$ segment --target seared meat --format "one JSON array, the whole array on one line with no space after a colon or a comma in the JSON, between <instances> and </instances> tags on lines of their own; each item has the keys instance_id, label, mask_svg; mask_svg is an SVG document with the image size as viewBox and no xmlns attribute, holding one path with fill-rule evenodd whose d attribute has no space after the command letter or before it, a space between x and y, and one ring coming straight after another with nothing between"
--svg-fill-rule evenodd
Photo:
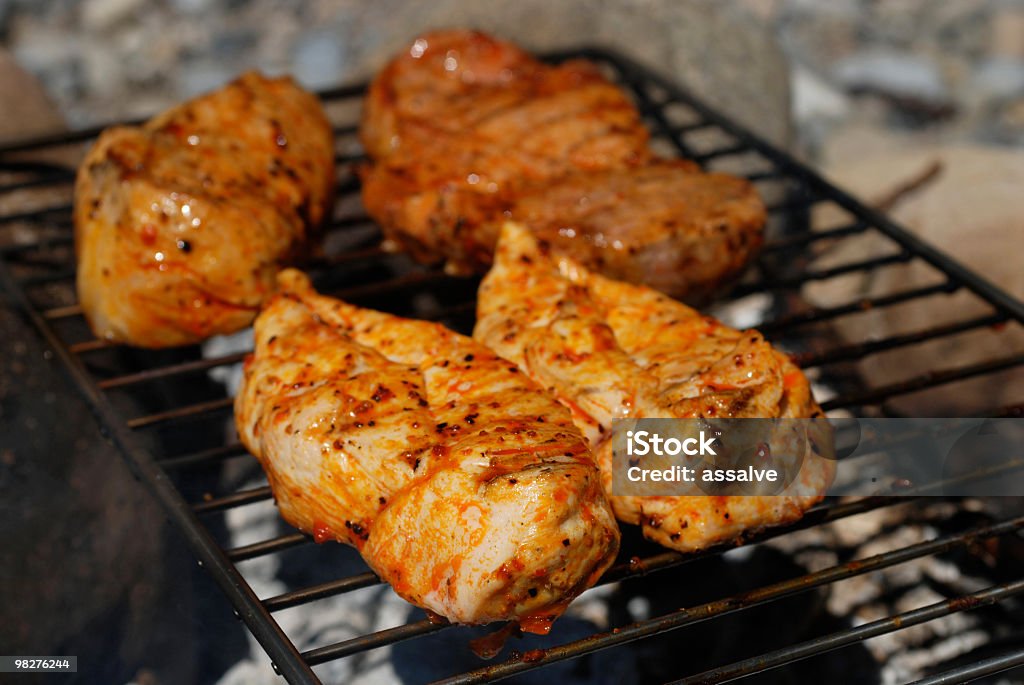
<instances>
[{"instance_id":1,"label":"seared meat","mask_svg":"<svg viewBox=\"0 0 1024 685\"><path fill-rule=\"evenodd\" d=\"M318 100L286 78L271 79L250 72L222 89L183 104L138 127L114 127L104 132L80 166L75 192L75 225L79 299L96 336L145 347L163 347L194 343L214 334L233 332L249 324L274 286L275 273L302 250L313 228L330 212L335 178L332 129Z\"/></svg>"},{"instance_id":2,"label":"seared meat","mask_svg":"<svg viewBox=\"0 0 1024 685\"><path fill-rule=\"evenodd\" d=\"M360 136L369 155L414 175L424 185L451 177L463 181L472 190L485 195L497 192L489 186L522 177L542 179L576 168L609 168L647 158L647 135L632 104L622 91L607 81L595 65L578 59L555 66L546 66L517 47L478 32L455 30L429 33L415 40L408 50L386 66L370 86L364 106ZM476 183L454 175L462 171L457 165L478 164ZM447 149L443 159L432 159L423 152Z\"/></svg>"},{"instance_id":3,"label":"seared meat","mask_svg":"<svg viewBox=\"0 0 1024 685\"><path fill-rule=\"evenodd\" d=\"M511 364L476 342L433 323L405 319L356 307L315 293L304 275L289 269L279 276L281 293L271 299L255 323L256 349L245 365L244 383L235 402L236 423L243 442L263 464L283 518L320 541L337 540L356 546L371 567L406 600L463 624L517 619L527 631L545 632L571 599L593 584L616 556L619 535L588 446L568 412Z\"/></svg>"},{"instance_id":4,"label":"seared meat","mask_svg":"<svg viewBox=\"0 0 1024 685\"><path fill-rule=\"evenodd\" d=\"M651 289L610 280L566 259L554 260L526 229L509 222L503 230L494 265L480 287L475 337L521 368L565 403L596 453L606 489L610 492L612 457L610 434L614 418L813 417L822 413L810 394L808 381L788 357L772 348L757 331L737 331ZM834 473L833 462L807 450L796 496L616 496L611 498L616 515L625 522L641 525L646 537L678 550L693 550L736 537L750 529L797 520L808 507L820 500ZM694 495L704 494L694 485Z\"/></svg>"},{"instance_id":5,"label":"seared meat","mask_svg":"<svg viewBox=\"0 0 1024 685\"><path fill-rule=\"evenodd\" d=\"M360 135L373 162L363 169L363 203L389 239L425 262L445 261L449 272L484 271L490 263L501 223L511 217L551 240L554 249L610 276L646 283L675 296L699 297L739 271L760 244L765 209L749 183L723 174L703 174L693 162L655 160L638 112L622 90L610 83L593 64L578 60L548 67L512 45L472 31L446 31L424 35L383 70L369 88Z\"/></svg>"},{"instance_id":6,"label":"seared meat","mask_svg":"<svg viewBox=\"0 0 1024 685\"><path fill-rule=\"evenodd\" d=\"M526 183L550 181L572 171L632 166L648 159L647 134L626 95L607 81L593 65L578 60L549 68L516 47L473 31L450 31L428 34L415 41L408 52L391 62L372 83L365 102L361 131L364 146L376 163L363 170L363 201L369 214L381 225L387 237L408 249L418 259L429 263L446 259L450 272L477 272L489 264L496 237L485 224L502 215Z\"/></svg>"},{"instance_id":7,"label":"seared meat","mask_svg":"<svg viewBox=\"0 0 1024 685\"><path fill-rule=\"evenodd\" d=\"M529 227L537 238L549 244L555 254L568 256L592 270L617 280L647 285L666 294L700 300L740 272L760 245L765 210L762 201L748 181L722 173L701 173L694 164L681 160L661 160L639 167L568 175L551 184L538 184L525 188L507 214L514 220ZM496 243L503 219L488 225L488 243Z\"/></svg>"}]
</instances>

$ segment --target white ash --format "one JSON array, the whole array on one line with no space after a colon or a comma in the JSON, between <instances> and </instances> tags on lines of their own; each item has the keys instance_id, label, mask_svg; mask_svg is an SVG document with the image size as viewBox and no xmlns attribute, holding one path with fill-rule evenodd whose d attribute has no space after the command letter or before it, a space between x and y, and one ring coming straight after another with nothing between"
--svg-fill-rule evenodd
<instances>
[{"instance_id":1,"label":"white ash","mask_svg":"<svg viewBox=\"0 0 1024 685\"><path fill-rule=\"evenodd\" d=\"M202 356L207 359L220 357L236 353L252 351L254 343L254 333L251 327L237 333L226 336L217 336L209 339L202 344ZM235 397L241 385L242 375L242 364L236 364L215 367L208 372L211 379L224 385L228 396ZM229 428L234 435L233 423Z\"/></svg>"},{"instance_id":2,"label":"white ash","mask_svg":"<svg viewBox=\"0 0 1024 685\"><path fill-rule=\"evenodd\" d=\"M973 500L958 504L935 500L917 511L914 504L883 508L777 538L766 544L785 551L811 572L842 563L848 558L861 559L934 539L942 534L937 526L960 510L977 510L982 506ZM949 599L932 588L930 583L949 588L959 595L976 592L993 584L993 580L967 575L954 563L936 556L928 556L831 584L825 589L827 609L835 616L851 618L852 625L860 625ZM881 666L881 682L901 683L922 678L930 667L968 653L991 642L995 631L975 612L963 611L867 640L864 644Z\"/></svg>"}]
</instances>

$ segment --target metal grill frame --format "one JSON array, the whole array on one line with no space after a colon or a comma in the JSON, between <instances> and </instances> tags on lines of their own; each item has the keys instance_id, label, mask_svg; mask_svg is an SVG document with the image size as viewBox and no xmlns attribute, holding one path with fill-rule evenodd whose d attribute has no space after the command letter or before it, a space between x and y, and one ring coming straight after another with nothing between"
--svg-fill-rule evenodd
<instances>
[{"instance_id":1,"label":"metal grill frame","mask_svg":"<svg viewBox=\"0 0 1024 685\"><path fill-rule=\"evenodd\" d=\"M245 455L238 443L158 459L143 444L136 431L165 422L228 410L232 400L224 398L127 419L108 395L122 387L239 362L243 354L187 361L99 379L84 360L87 354L108 345L95 339L72 343L62 337L54 323L82 315L77 305L43 309L28 295L33 287L73 278L73 268L44 264L44 274L19 278L12 267L34 251L70 245L70 204L0 216L0 230L19 222L43 224L61 219L68 234L0 248L0 282L14 308L27 318L62 363L106 435L155 498L285 678L292 683L320 683L311 666L447 628L425 620L301 652L275 621L272 612L381 582L370 571L267 598L257 597L235 563L312 542L309 537L297 532L229 550L220 545L199 515L269 499L269 487L238 491L205 501L188 503L176 483L188 469ZM803 212L817 201L831 201L856 218L852 223L824 231L787 233L766 245L764 254L797 254L812 243L878 231L899 245L901 252L816 272L762 268L769 277L736 286L733 297L760 291L797 291L805 282L922 259L944 276L946 282L833 306L784 312L758 327L771 338L806 324L827 321L871 307L883 307L964 289L992 307L991 313L957 323L865 343L839 346L794 357L804 367L855 361L867 355L987 327L1024 324L1024 304L832 184L789 155L714 110L676 84L616 52L589 47L548 56L551 61L582 57L604 65L633 97L656 137L667 138L681 155L705 164L729 155L754 153L771 166L748 176L753 182L782 179L798 190L768 211L785 215ZM731 597L644 620L546 650L534 658L515 657L442 681L449 683L486 682L711 619L854 576L1003 535L1019 535L1024 528L1023 516L844 564ZM1022 579L683 678L682 683L724 682L820 654L864 639L1024 593ZM1005 357L933 372L879 388L862 388L824 403L825 410L878 406L890 397L1024 365L1024 350ZM24 172L29 178L0 187L0 195L71 182L73 170L10 160L12 153L35 152L90 140L102 127L0 146L0 171ZM812 508L798 523L750 535L749 544L908 500L894 497L871 497L841 504L829 503ZM639 561L620 561L603 576L601 584L667 569L725 551L723 547L687 555L664 550ZM368 298L395 288L433 288L450 279L437 271L409 269L389 279L346 289L340 296ZM962 682L1024 664L1022 649L925 679L930 683ZM717 130L735 142L713 150L695 150L686 137L700 130ZM342 253L320 267L381 257L381 248L370 246ZM366 85L357 84L319 93L326 103L360 99ZM682 105L697 117L684 125L673 124L664 112L668 105ZM437 318L472 314L471 301L456 305ZM353 135L357 127L351 121L335 128L337 135ZM1021 405L994 410L993 415L1021 415ZM340 165L358 161L358 156L341 154ZM339 193L356 193L358 187L349 181ZM335 229L354 220L337 221Z\"/></svg>"}]
</instances>

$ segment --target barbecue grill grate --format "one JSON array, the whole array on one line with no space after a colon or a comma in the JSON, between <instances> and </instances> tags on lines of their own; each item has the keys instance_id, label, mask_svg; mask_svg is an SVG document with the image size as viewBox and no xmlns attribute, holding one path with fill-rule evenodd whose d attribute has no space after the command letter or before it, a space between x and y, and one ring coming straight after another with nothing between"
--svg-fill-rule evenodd
<instances>
[{"instance_id":1,"label":"barbecue grill grate","mask_svg":"<svg viewBox=\"0 0 1024 685\"><path fill-rule=\"evenodd\" d=\"M827 410L874 416L892 413L890 399L1024 366L1024 349L1014 349L1008 330L1024 325L1024 305L826 181L798 162L712 110L669 81L615 53L588 48L550 58L584 57L596 61L633 95L660 149L690 157L709 168L737 171L755 183L769 201L770 238L756 267L731 293L730 300L767 292L771 303L758 328L840 392L822 404ZM18 152L78 151L100 131L92 129L0 147L0 170L15 179L0 187L0 201L43 191L37 206L0 217L0 238L0 278L13 303L33 324L64 365L108 436L137 476L152 492L289 683L319 683L311 666L450 628L424 619L301 652L275 620L274 612L380 583L368 570L263 599L255 594L236 564L313 543L309 537L293 532L231 549L219 544L211 516L272 497L268 486L210 494L195 484L195 475L238 462L250 473L253 462L237 442L222 437L232 400L215 391L183 401L164 384L184 380L200 387L207 371L239 363L241 352L203 359L197 349L156 352L129 349L93 339L73 298L74 271L70 211L72 169L56 163L16 161ZM465 333L471 329L477 280L450 277L380 249L378 229L362 214L352 165L361 159L356 137L358 109L364 86L337 88L321 94L335 122L340 182L336 216L325 234L325 256L307 265L319 288L354 302L400 314L435 319ZM469 684L504 677L733 613L848 578L1000 536L1019 535L1024 523L1021 516L839 565L723 599L654 616L535 653L514 656L444 681ZM1022 579L831 634L684 678L681 682L720 682L753 674L946 615L996 603L1024 592ZM850 365L868 356L984 330L1007 341L1005 355L929 372L883 386L865 387ZM968 292L986 312L955 322L856 344L840 343L827 331L834 320L862 312L953 295ZM804 296L808 284L914 264L928 264L936 276L931 283L875 296L810 306ZM872 497L844 503L826 502L789 527L762 532L749 538L752 543L903 502L906 498ZM657 572L722 553L722 548L689 555L663 551L630 558L628 549L601 584ZM884 238L891 250L860 260L820 269L812 264L815 248L871 236ZM943 673L926 682L962 682L1024 664L1024 650L1017 649ZM825 203L843 209L850 219L827 230L808 230L810 209ZM210 438L201 449L181 452L174 428L187 421L193 434ZM1020 416L1023 404L991 408L988 415ZM133 401L150 409L144 415L129 415Z\"/></svg>"}]
</instances>

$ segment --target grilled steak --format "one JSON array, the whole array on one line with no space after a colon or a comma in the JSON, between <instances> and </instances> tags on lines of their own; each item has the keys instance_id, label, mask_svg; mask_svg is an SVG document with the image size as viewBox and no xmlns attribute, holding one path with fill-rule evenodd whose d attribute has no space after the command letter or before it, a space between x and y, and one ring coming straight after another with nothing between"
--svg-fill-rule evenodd
<instances>
[{"instance_id":1,"label":"grilled steak","mask_svg":"<svg viewBox=\"0 0 1024 685\"><path fill-rule=\"evenodd\" d=\"M610 83L593 63L577 60L549 67L514 46L474 31L447 31L424 35L380 73L369 89L360 132L372 162L363 169L363 201L369 214L382 226L386 236L424 262L444 262L451 273L481 272L490 264L501 222L511 218L521 222L553 245L554 250L608 275L650 285L674 296L701 297L738 272L761 242L765 208L749 183L724 174L703 174L693 162L659 160L652 155L639 113L622 90Z\"/></svg>"}]
</instances>

